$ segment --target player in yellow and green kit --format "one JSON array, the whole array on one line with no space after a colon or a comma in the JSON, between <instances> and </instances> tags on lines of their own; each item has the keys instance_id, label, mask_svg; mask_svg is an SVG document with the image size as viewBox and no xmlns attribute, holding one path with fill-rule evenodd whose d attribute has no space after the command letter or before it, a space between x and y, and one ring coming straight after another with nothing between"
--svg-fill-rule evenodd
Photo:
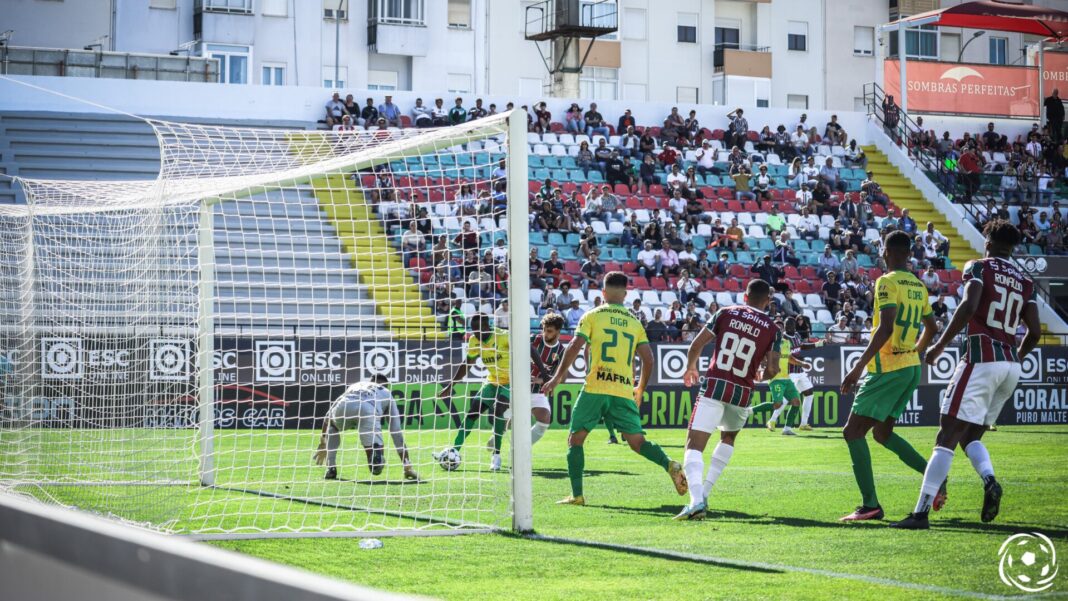
<instances>
[{"instance_id":1,"label":"player in yellow and green kit","mask_svg":"<svg viewBox=\"0 0 1068 601\"><path fill-rule=\"evenodd\" d=\"M869 343L857 363L843 379L841 390L843 395L852 393L866 365L867 376L857 393L843 433L850 452L854 474L864 502L854 512L841 518L842 522L880 519L885 515L877 498L866 434L871 429L875 440L894 453L907 465L923 475L927 462L908 442L893 431L895 420L901 415L920 382L920 354L926 350L937 330L925 285L909 270L912 239L904 231L895 231L885 237L882 254L889 271L876 280L873 330ZM940 509L945 498L944 483L936 506Z\"/></svg>"},{"instance_id":2,"label":"player in yellow and green kit","mask_svg":"<svg viewBox=\"0 0 1068 601\"><path fill-rule=\"evenodd\" d=\"M503 434L507 426L505 415L510 406L510 352L508 332L491 327L489 317L481 312L471 317L472 334L467 343L466 360L460 364L451 381L440 392L442 399L451 397L454 386L464 378L477 359L481 359L488 372L486 381L471 400L464 421L456 435L453 446L432 455L446 470L450 469L442 462L450 450L459 451L470 432L480 420L483 413L490 412L493 431L493 454L491 460L491 471L499 471L501 466L500 452Z\"/></svg>"},{"instance_id":3,"label":"player in yellow and green kit","mask_svg":"<svg viewBox=\"0 0 1068 601\"><path fill-rule=\"evenodd\" d=\"M787 405L789 406L783 426L782 435L791 436L797 435L790 426L794 421L800 411L801 395L789 374L791 365L803 365L802 361L791 355L793 348L791 341L784 336L778 349L773 349L780 353L779 372L768 382L770 390L770 400L751 407L751 414L775 410L765 424L770 431L774 431L779 416ZM782 330L784 326L782 319L776 319L774 323Z\"/></svg>"},{"instance_id":4,"label":"player in yellow and green kit","mask_svg":"<svg viewBox=\"0 0 1068 601\"><path fill-rule=\"evenodd\" d=\"M586 379L572 410L568 443L567 464L572 494L557 503L562 504L584 505L583 483L584 457L583 444L589 432L605 418L620 432L632 450L665 469L673 480L677 493L682 495L687 493L686 479L681 465L667 456L660 446L645 439L640 421L639 408L644 390L651 374L654 360L645 331L639 320L622 305L627 292L628 278L621 272L610 272L604 276L603 285L604 304L585 314L580 320L577 335L573 338L553 376L543 387L542 392L548 396L564 380L571 365L588 344L590 352ZM641 358L641 373L638 382L634 382L634 354Z\"/></svg>"}]
</instances>

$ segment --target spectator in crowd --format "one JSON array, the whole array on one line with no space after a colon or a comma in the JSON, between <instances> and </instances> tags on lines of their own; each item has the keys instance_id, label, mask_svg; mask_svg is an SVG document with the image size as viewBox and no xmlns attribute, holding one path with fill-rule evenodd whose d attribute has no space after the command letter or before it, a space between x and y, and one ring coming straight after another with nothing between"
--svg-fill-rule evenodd
<instances>
[{"instance_id":1,"label":"spectator in crowd","mask_svg":"<svg viewBox=\"0 0 1068 601\"><path fill-rule=\"evenodd\" d=\"M403 260L405 267L410 267L412 259L418 256L423 252L425 244L425 238L422 232L418 230L416 221L412 220L409 225L409 229L404 232L401 237L401 245Z\"/></svg>"},{"instance_id":2,"label":"spectator in crowd","mask_svg":"<svg viewBox=\"0 0 1068 601\"><path fill-rule=\"evenodd\" d=\"M835 324L828 328L826 337L826 341L831 344L847 344L852 336L853 332L849 325L846 315L840 315Z\"/></svg>"},{"instance_id":3,"label":"spectator in crowd","mask_svg":"<svg viewBox=\"0 0 1068 601\"><path fill-rule=\"evenodd\" d=\"M377 108L375 107L373 98L367 98L365 105L361 111L360 116L366 129L370 129L373 125L377 124L380 116Z\"/></svg>"},{"instance_id":4,"label":"spectator in crowd","mask_svg":"<svg viewBox=\"0 0 1068 601\"><path fill-rule=\"evenodd\" d=\"M768 175L768 168L766 164L759 164L758 173L752 179L752 188L757 200L771 200L771 188L774 183L773 178Z\"/></svg>"},{"instance_id":5,"label":"spectator in crowd","mask_svg":"<svg viewBox=\"0 0 1068 601\"><path fill-rule=\"evenodd\" d=\"M781 269L772 263L770 255L764 255L761 260L757 261L750 270L753 274L767 282L773 287L778 283L778 281L783 274Z\"/></svg>"},{"instance_id":6,"label":"spectator in crowd","mask_svg":"<svg viewBox=\"0 0 1068 601\"><path fill-rule=\"evenodd\" d=\"M688 238L684 243L683 248L679 253L680 268L689 271L695 278L700 276L695 272L696 264L698 260L698 256L695 252L693 240Z\"/></svg>"},{"instance_id":7,"label":"spectator in crowd","mask_svg":"<svg viewBox=\"0 0 1068 601\"><path fill-rule=\"evenodd\" d=\"M598 286L601 278L605 272L605 267L599 260L599 251L592 251L589 258L580 269L582 279L581 284L581 288L584 294L588 294L589 289L591 285Z\"/></svg>"},{"instance_id":8,"label":"spectator in crowd","mask_svg":"<svg viewBox=\"0 0 1068 601\"><path fill-rule=\"evenodd\" d=\"M602 114L597 109L597 105L595 102L590 104L590 108L584 115L585 119L586 133L591 136L597 135L601 135L606 137L610 135L609 127L605 124Z\"/></svg>"},{"instance_id":9,"label":"spectator in crowd","mask_svg":"<svg viewBox=\"0 0 1068 601\"><path fill-rule=\"evenodd\" d=\"M990 152L1001 150L1000 142L1003 137L995 131L995 123L989 122L986 131L982 134L981 138L984 149Z\"/></svg>"},{"instance_id":10,"label":"spectator in crowd","mask_svg":"<svg viewBox=\"0 0 1068 601\"><path fill-rule=\"evenodd\" d=\"M476 99L475 107L474 107L468 111L468 120L473 121L485 117L487 113L486 109L483 106L483 101L480 97Z\"/></svg>"},{"instance_id":11,"label":"spectator in crowd","mask_svg":"<svg viewBox=\"0 0 1068 601\"><path fill-rule=\"evenodd\" d=\"M945 301L945 294L939 294L934 302L931 303L932 311L936 319L942 320L947 318L949 309L947 304Z\"/></svg>"},{"instance_id":12,"label":"spectator in crowd","mask_svg":"<svg viewBox=\"0 0 1068 601\"><path fill-rule=\"evenodd\" d=\"M411 112L412 120L415 126L421 128L431 127L433 124L433 116L431 108L424 105L422 98L417 98Z\"/></svg>"},{"instance_id":13,"label":"spectator in crowd","mask_svg":"<svg viewBox=\"0 0 1068 601\"><path fill-rule=\"evenodd\" d=\"M431 109L432 125L436 127L444 126L449 123L449 112L443 105L443 98L435 98L435 106Z\"/></svg>"},{"instance_id":14,"label":"spectator in crowd","mask_svg":"<svg viewBox=\"0 0 1068 601\"><path fill-rule=\"evenodd\" d=\"M1059 89L1054 88L1050 96L1044 99L1043 104L1044 108L1050 135L1054 144L1060 144L1064 139L1063 131L1064 127L1065 113L1063 102L1059 96Z\"/></svg>"},{"instance_id":15,"label":"spectator in crowd","mask_svg":"<svg viewBox=\"0 0 1068 601\"><path fill-rule=\"evenodd\" d=\"M650 128L646 128L643 132L639 140L639 152L643 157L655 153L657 145L656 139L650 134Z\"/></svg>"},{"instance_id":16,"label":"spectator in crowd","mask_svg":"<svg viewBox=\"0 0 1068 601\"><path fill-rule=\"evenodd\" d=\"M958 165L964 187L964 198L965 202L971 203L975 193L979 190L984 161L974 146L967 146L959 160Z\"/></svg>"},{"instance_id":17,"label":"spectator in crowd","mask_svg":"<svg viewBox=\"0 0 1068 601\"><path fill-rule=\"evenodd\" d=\"M573 299L570 304L569 308L565 311L565 316L569 329L576 330L582 317L586 313L581 307L578 299Z\"/></svg>"},{"instance_id":18,"label":"spectator in crowd","mask_svg":"<svg viewBox=\"0 0 1068 601\"><path fill-rule=\"evenodd\" d=\"M597 146L594 150L594 158L596 162L598 170L603 174L605 173L605 164L611 157L613 149L607 145L607 139L603 137L597 140Z\"/></svg>"},{"instance_id":19,"label":"spectator in crowd","mask_svg":"<svg viewBox=\"0 0 1068 601\"><path fill-rule=\"evenodd\" d=\"M658 275L662 276L677 275L679 274L680 265L678 253L673 249L671 243L665 239L662 243L662 248L658 255Z\"/></svg>"},{"instance_id":20,"label":"spectator in crowd","mask_svg":"<svg viewBox=\"0 0 1068 601\"><path fill-rule=\"evenodd\" d=\"M491 254L493 263L496 264L506 263L508 258L508 250L506 246L504 238L498 238L490 252Z\"/></svg>"},{"instance_id":21,"label":"spectator in crowd","mask_svg":"<svg viewBox=\"0 0 1068 601\"><path fill-rule=\"evenodd\" d=\"M572 301L579 301L571 291L571 285L569 281L565 279L559 284L559 293L556 297L555 302L556 310L564 315L566 311L571 308Z\"/></svg>"},{"instance_id":22,"label":"spectator in crowd","mask_svg":"<svg viewBox=\"0 0 1068 601\"><path fill-rule=\"evenodd\" d=\"M737 108L726 115L729 122L725 144L729 147L735 147L744 148L748 137L749 126L747 121L744 116L744 110L741 108Z\"/></svg>"},{"instance_id":23,"label":"spectator in crowd","mask_svg":"<svg viewBox=\"0 0 1068 601\"><path fill-rule=\"evenodd\" d=\"M546 277L551 284L560 284L562 280L562 276L564 272L564 264L560 259L557 251L553 249L550 253L550 258L545 262L543 266Z\"/></svg>"},{"instance_id":24,"label":"spectator in crowd","mask_svg":"<svg viewBox=\"0 0 1068 601\"><path fill-rule=\"evenodd\" d=\"M646 327L649 340L655 342L661 342L669 339L673 337L673 326L669 329L668 325L664 320L662 309L657 308L654 312L653 320L649 322Z\"/></svg>"},{"instance_id":25,"label":"spectator in crowd","mask_svg":"<svg viewBox=\"0 0 1068 601\"><path fill-rule=\"evenodd\" d=\"M387 126L392 127L401 127L401 112L398 106L393 103L391 95L386 95L384 103L378 107L379 117L386 119Z\"/></svg>"},{"instance_id":26,"label":"spectator in crowd","mask_svg":"<svg viewBox=\"0 0 1068 601\"><path fill-rule=\"evenodd\" d=\"M825 307L833 314L837 312L840 306L842 298L842 287L838 280L836 272L830 271L826 273L826 281L822 286L820 295Z\"/></svg>"},{"instance_id":27,"label":"spectator in crowd","mask_svg":"<svg viewBox=\"0 0 1068 601\"><path fill-rule=\"evenodd\" d=\"M646 278L651 278L657 275L657 270L658 254L654 247L653 241L647 239L644 243L643 250L638 253L636 257L637 261L637 274Z\"/></svg>"},{"instance_id":28,"label":"spectator in crowd","mask_svg":"<svg viewBox=\"0 0 1068 601\"><path fill-rule=\"evenodd\" d=\"M898 224L899 229L911 235L915 235L917 231L917 224L911 217L909 214L909 209L903 209L901 217Z\"/></svg>"},{"instance_id":29,"label":"spectator in crowd","mask_svg":"<svg viewBox=\"0 0 1068 601\"><path fill-rule=\"evenodd\" d=\"M687 117L684 121L683 126L683 132L690 145L696 144L698 136L700 135L701 129L697 115L696 110L690 110Z\"/></svg>"},{"instance_id":30,"label":"spectator in crowd","mask_svg":"<svg viewBox=\"0 0 1068 601\"><path fill-rule=\"evenodd\" d=\"M797 223L796 228L801 238L809 240L816 240L819 236L819 230L821 223L819 218L814 215L808 207L807 202L801 206L800 216ZM811 198L810 192L808 197Z\"/></svg>"},{"instance_id":31,"label":"spectator in crowd","mask_svg":"<svg viewBox=\"0 0 1068 601\"><path fill-rule=\"evenodd\" d=\"M784 293L782 302L780 304L780 310L785 317L790 318L795 318L802 314L802 308L799 301L797 300L796 291L789 287Z\"/></svg>"},{"instance_id":32,"label":"spectator in crowd","mask_svg":"<svg viewBox=\"0 0 1068 601\"><path fill-rule=\"evenodd\" d=\"M538 247L531 247L529 255L529 276L531 289L539 289L544 290L546 283L544 265L538 256Z\"/></svg>"},{"instance_id":33,"label":"spectator in crowd","mask_svg":"<svg viewBox=\"0 0 1068 601\"><path fill-rule=\"evenodd\" d=\"M628 158L632 158L638 156L640 138L636 133L634 126L628 126L623 132L616 147L621 157Z\"/></svg>"},{"instance_id":34,"label":"spectator in crowd","mask_svg":"<svg viewBox=\"0 0 1068 601\"><path fill-rule=\"evenodd\" d=\"M510 325L510 316L508 300L506 297L505 299L501 300L497 308L494 312L494 326L501 329L509 329Z\"/></svg>"},{"instance_id":35,"label":"spectator in crowd","mask_svg":"<svg viewBox=\"0 0 1068 601\"><path fill-rule=\"evenodd\" d=\"M352 117L348 114L344 114L340 124L335 124L333 127L334 131L344 131L348 132L355 131L357 127L353 124Z\"/></svg>"},{"instance_id":36,"label":"spectator in crowd","mask_svg":"<svg viewBox=\"0 0 1068 601\"><path fill-rule=\"evenodd\" d=\"M641 165L639 172L640 179L645 188L646 193L651 193L651 186L660 184L660 178L657 172L657 167L654 158L651 154L646 154Z\"/></svg>"},{"instance_id":37,"label":"spectator in crowd","mask_svg":"<svg viewBox=\"0 0 1068 601\"><path fill-rule=\"evenodd\" d=\"M576 164L583 172L585 177L589 178L589 172L592 170L597 168L596 163L595 156L589 148L589 144L584 140L580 143L580 147L575 157Z\"/></svg>"},{"instance_id":38,"label":"spectator in crowd","mask_svg":"<svg viewBox=\"0 0 1068 601\"><path fill-rule=\"evenodd\" d=\"M547 106L546 102L542 101L536 106L534 113L534 123L535 131L540 134L551 131L551 125L552 115Z\"/></svg>"},{"instance_id":39,"label":"spectator in crowd","mask_svg":"<svg viewBox=\"0 0 1068 601\"><path fill-rule=\"evenodd\" d=\"M788 231L783 231L779 233L778 238L775 242L774 261L781 264L788 264L797 267L800 265L800 260L796 255Z\"/></svg>"},{"instance_id":40,"label":"spectator in crowd","mask_svg":"<svg viewBox=\"0 0 1068 601\"><path fill-rule=\"evenodd\" d=\"M804 131L802 126L798 125L791 137L791 144L793 148L794 155L797 157L803 156L809 158L813 157L813 149L810 143L808 134Z\"/></svg>"},{"instance_id":41,"label":"spectator in crowd","mask_svg":"<svg viewBox=\"0 0 1068 601\"><path fill-rule=\"evenodd\" d=\"M765 225L766 232L770 237L774 237L778 236L779 232L785 231L786 227L786 221L783 215L779 213L778 208L776 204L772 204Z\"/></svg>"},{"instance_id":42,"label":"spectator in crowd","mask_svg":"<svg viewBox=\"0 0 1068 601\"><path fill-rule=\"evenodd\" d=\"M882 104L883 120L884 128L888 136L893 140L898 140L897 126L898 126L900 115L899 109L895 102L893 95L886 95Z\"/></svg>"},{"instance_id":43,"label":"spectator in crowd","mask_svg":"<svg viewBox=\"0 0 1068 601\"><path fill-rule=\"evenodd\" d=\"M1021 191L1015 165L1009 164L1003 173L1000 179L999 189L1002 198L1005 202L1018 201L1022 199Z\"/></svg>"},{"instance_id":44,"label":"spectator in crowd","mask_svg":"<svg viewBox=\"0 0 1068 601\"><path fill-rule=\"evenodd\" d=\"M616 130L618 134L622 135L623 132L633 131L633 128L637 126L637 124L630 109L625 109L624 114L620 116L617 122Z\"/></svg>"},{"instance_id":45,"label":"spectator in crowd","mask_svg":"<svg viewBox=\"0 0 1068 601\"><path fill-rule=\"evenodd\" d=\"M338 92L334 92L330 100L326 103L325 107L326 113L325 117L327 125L332 128L335 124L340 124L347 112Z\"/></svg>"},{"instance_id":46,"label":"spectator in crowd","mask_svg":"<svg viewBox=\"0 0 1068 601\"><path fill-rule=\"evenodd\" d=\"M933 222L927 222L925 230L926 243L931 244L935 249L939 256L945 256L949 254L950 244L948 238L935 228Z\"/></svg>"},{"instance_id":47,"label":"spectator in crowd","mask_svg":"<svg viewBox=\"0 0 1068 601\"><path fill-rule=\"evenodd\" d=\"M927 288L929 293L932 295L941 295L942 284L941 280L933 265L928 267L926 271L921 275L920 279Z\"/></svg>"},{"instance_id":48,"label":"spectator in crowd","mask_svg":"<svg viewBox=\"0 0 1068 601\"><path fill-rule=\"evenodd\" d=\"M718 175L722 172L715 164L718 159L718 149L712 149L709 140L703 140L701 144L701 148L696 151L696 171L703 176L709 173L714 175Z\"/></svg>"},{"instance_id":49,"label":"spectator in crowd","mask_svg":"<svg viewBox=\"0 0 1068 601\"><path fill-rule=\"evenodd\" d=\"M816 166L814 157L808 157L801 167L802 177L802 182L809 185L810 189L814 189L816 185L820 183L820 168Z\"/></svg>"},{"instance_id":50,"label":"spectator in crowd","mask_svg":"<svg viewBox=\"0 0 1068 601\"><path fill-rule=\"evenodd\" d=\"M820 170L820 179L833 189L843 193L846 190L845 183L840 177L839 170L833 164L833 159L829 157L825 160L825 164Z\"/></svg>"},{"instance_id":51,"label":"spectator in crowd","mask_svg":"<svg viewBox=\"0 0 1068 601\"><path fill-rule=\"evenodd\" d=\"M678 290L679 297L683 303L688 303L693 302L700 306L704 306L706 303L697 296L701 290L701 285L699 281L690 276L690 272L686 269L682 269L676 286Z\"/></svg>"},{"instance_id":52,"label":"spectator in crowd","mask_svg":"<svg viewBox=\"0 0 1068 601\"><path fill-rule=\"evenodd\" d=\"M740 171L735 172L731 176L735 183L735 199L741 201L756 200L756 195L752 192L750 182L752 178L748 165L743 165Z\"/></svg>"},{"instance_id":53,"label":"spectator in crowd","mask_svg":"<svg viewBox=\"0 0 1068 601\"><path fill-rule=\"evenodd\" d=\"M454 106L448 111L448 121L450 125L457 125L463 123L467 120L467 111L463 106L463 100L461 97L457 97L454 102Z\"/></svg>"},{"instance_id":54,"label":"spectator in crowd","mask_svg":"<svg viewBox=\"0 0 1068 601\"><path fill-rule=\"evenodd\" d=\"M577 134L586 134L586 123L583 117L583 112L580 106L576 103L572 103L565 114L565 130L570 133Z\"/></svg>"},{"instance_id":55,"label":"spectator in crowd","mask_svg":"<svg viewBox=\"0 0 1068 601\"><path fill-rule=\"evenodd\" d=\"M832 249L830 245L824 247L824 250L818 260L817 273L819 277L826 278L829 274L837 272L841 270L841 263L837 255L832 252Z\"/></svg>"},{"instance_id":56,"label":"spectator in crowd","mask_svg":"<svg viewBox=\"0 0 1068 601\"><path fill-rule=\"evenodd\" d=\"M848 167L866 169L867 167L867 158L862 148L857 143L855 139L849 141L849 145L845 149L844 161Z\"/></svg>"},{"instance_id":57,"label":"spectator in crowd","mask_svg":"<svg viewBox=\"0 0 1068 601\"><path fill-rule=\"evenodd\" d=\"M830 120L826 126L824 136L825 142L830 145L834 145L845 146L848 137L844 129L838 121L837 115L832 115Z\"/></svg>"},{"instance_id":58,"label":"spectator in crowd","mask_svg":"<svg viewBox=\"0 0 1068 601\"><path fill-rule=\"evenodd\" d=\"M360 119L360 106L355 102L352 94L347 94L343 103L345 113L351 117L353 125L357 125L361 124Z\"/></svg>"}]
</instances>

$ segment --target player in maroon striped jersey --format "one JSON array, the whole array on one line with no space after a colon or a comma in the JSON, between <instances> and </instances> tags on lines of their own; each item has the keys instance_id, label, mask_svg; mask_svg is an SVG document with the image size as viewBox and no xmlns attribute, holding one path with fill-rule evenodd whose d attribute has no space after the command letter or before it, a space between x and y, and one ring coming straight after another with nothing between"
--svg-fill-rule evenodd
<instances>
[{"instance_id":1,"label":"player in maroon striped jersey","mask_svg":"<svg viewBox=\"0 0 1068 601\"><path fill-rule=\"evenodd\" d=\"M964 270L964 296L951 321L926 356L926 362L932 365L950 342L966 327L967 339L956 371L942 399L940 429L933 452L924 474L920 495L914 512L893 527L908 529L927 529L929 509L939 485L948 475L956 447L963 449L983 481L984 501L981 516L983 522L991 522L999 512L1002 488L995 478L989 454L981 440L988 426L994 423L1004 404L1014 391L1022 372L1020 358L1027 356L1039 342L1041 325L1035 300L1033 282L1009 259L1021 238L1019 230L1007 220L993 220L984 229L986 258L968 262ZM1014 335L1022 318L1028 332L1017 348Z\"/></svg>"},{"instance_id":2,"label":"player in maroon striped jersey","mask_svg":"<svg viewBox=\"0 0 1068 601\"><path fill-rule=\"evenodd\" d=\"M689 486L691 501L674 519L679 520L702 519L706 512L708 494L730 459L737 434L745 425L749 417L751 396L756 382L773 378L779 371L779 348L783 335L765 311L771 299L771 289L768 283L758 279L747 284L746 304L720 308L691 344L688 351L688 364L683 381L690 388L698 383L697 365L702 349L713 340L715 346L702 391L698 397L691 416L683 466ZM720 442L713 451L707 475L702 483L704 468L703 453L712 432L718 428L720 432Z\"/></svg>"},{"instance_id":3,"label":"player in maroon striped jersey","mask_svg":"<svg viewBox=\"0 0 1068 601\"><path fill-rule=\"evenodd\" d=\"M531 343L532 371L531 406L535 421L531 431L532 445L540 440L549 427L551 416L551 405L547 396L541 392L542 385L553 375L563 356L564 347L559 340L560 333L564 325L564 318L558 313L548 313L541 319L541 333L532 337Z\"/></svg>"}]
</instances>

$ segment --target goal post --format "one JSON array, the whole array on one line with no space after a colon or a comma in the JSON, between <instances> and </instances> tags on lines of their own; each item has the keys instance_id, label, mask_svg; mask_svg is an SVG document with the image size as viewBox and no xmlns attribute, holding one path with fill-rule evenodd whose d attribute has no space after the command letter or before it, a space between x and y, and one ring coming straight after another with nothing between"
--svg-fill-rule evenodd
<instances>
[{"instance_id":1,"label":"goal post","mask_svg":"<svg viewBox=\"0 0 1068 601\"><path fill-rule=\"evenodd\" d=\"M531 529L529 298L527 277L528 211L526 115L517 111L448 127L324 132L241 128L150 121L161 144L161 174L152 182L21 181L29 204L11 209L27 225L23 246L0 246L0 272L33 274L18 303L0 304L0 318L13 326L0 330L0 351L14 361L19 378L5 378L0 439L0 491L87 510L171 532L218 538L429 534ZM448 397L441 394L467 356L474 314L483 314L510 341L511 363L484 365L485 349ZM505 466L494 472L488 447L496 447L494 402L480 391L488 376L510 378L512 431L500 446ZM382 378L394 401L375 406L375 419L330 413L350 384ZM326 460L339 474L333 481L312 461L329 415L343 428ZM462 458L458 469L443 469L435 454L455 447ZM411 470L402 470L402 444Z\"/></svg>"}]
</instances>

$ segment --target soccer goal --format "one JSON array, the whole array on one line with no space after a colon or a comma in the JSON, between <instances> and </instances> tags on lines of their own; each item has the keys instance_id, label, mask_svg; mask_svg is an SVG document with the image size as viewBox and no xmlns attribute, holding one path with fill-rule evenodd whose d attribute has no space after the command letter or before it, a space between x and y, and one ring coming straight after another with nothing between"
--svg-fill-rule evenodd
<instances>
[{"instance_id":1,"label":"soccer goal","mask_svg":"<svg viewBox=\"0 0 1068 601\"><path fill-rule=\"evenodd\" d=\"M151 121L161 147L161 176L150 182L21 181L29 204L0 207L0 490L174 532L206 537L359 536L370 534L439 534L531 528L529 303L527 286L528 208L526 117L521 111L446 128L322 132L221 127ZM459 468L447 472L431 454L449 447L487 370L477 361L446 398L441 390L466 359L465 318L484 312L509 333L512 430L503 447L503 470L490 471L491 418L485 415L466 440ZM355 382L384 379L395 401L414 478L403 472L387 414L380 432L386 466L372 474L362 432L343 431L333 481L312 461L331 402Z\"/></svg>"}]
</instances>

